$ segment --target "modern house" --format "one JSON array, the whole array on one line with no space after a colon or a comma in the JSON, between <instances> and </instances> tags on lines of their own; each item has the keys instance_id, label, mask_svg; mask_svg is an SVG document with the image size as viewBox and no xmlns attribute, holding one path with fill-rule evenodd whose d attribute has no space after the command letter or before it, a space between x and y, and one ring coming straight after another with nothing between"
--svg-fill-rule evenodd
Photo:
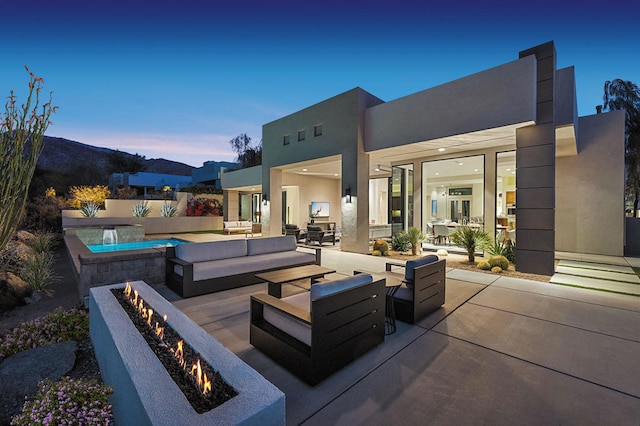
<instances>
[{"instance_id":1,"label":"modern house","mask_svg":"<svg viewBox=\"0 0 640 426\"><path fill-rule=\"evenodd\" d=\"M264 235L280 235L283 223L308 224L312 204L326 208L317 219L339 223L342 233L341 250L364 253L369 251L370 227L385 224L395 231L413 226L427 230L429 224L442 222L473 223L482 226L490 235L511 230L516 240L516 264L519 271L552 275L556 252L586 253L622 256L624 247L624 111L578 117L574 67L558 69L553 41L520 52L516 60L451 82L387 102L357 87L263 126L263 166L222 174L228 216L255 217L258 210Z\"/></svg>"}]
</instances>

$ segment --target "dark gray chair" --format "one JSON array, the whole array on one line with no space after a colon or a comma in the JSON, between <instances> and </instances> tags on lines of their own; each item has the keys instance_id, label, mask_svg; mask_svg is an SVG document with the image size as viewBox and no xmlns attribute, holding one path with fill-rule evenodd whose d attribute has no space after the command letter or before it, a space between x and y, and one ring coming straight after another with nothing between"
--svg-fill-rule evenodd
<instances>
[{"instance_id":1,"label":"dark gray chair","mask_svg":"<svg viewBox=\"0 0 640 426\"><path fill-rule=\"evenodd\" d=\"M405 265L390 262L386 264L386 270L390 278L402 279L402 284L393 296L393 300L396 319L406 323L413 324L439 308L445 303L446 275L446 259L438 260L437 255L428 255L416 260L407 261ZM392 271L393 267L405 269L403 275Z\"/></svg>"},{"instance_id":2,"label":"dark gray chair","mask_svg":"<svg viewBox=\"0 0 640 426\"><path fill-rule=\"evenodd\" d=\"M307 227L306 244L308 245L315 241L321 246L326 242L332 242L333 245L335 245L335 232L332 230L324 230L321 226L310 225Z\"/></svg>"},{"instance_id":3,"label":"dark gray chair","mask_svg":"<svg viewBox=\"0 0 640 426\"><path fill-rule=\"evenodd\" d=\"M284 227L284 234L287 235L293 235L298 243L301 240L305 240L306 238L306 233L303 232L298 226L299 225L291 224L285 224Z\"/></svg>"},{"instance_id":4,"label":"dark gray chair","mask_svg":"<svg viewBox=\"0 0 640 426\"><path fill-rule=\"evenodd\" d=\"M251 295L250 343L259 350L310 385L315 385L384 341L385 321L385 279L374 280L370 274L359 274L338 280L312 284L310 291L279 299L267 294Z\"/></svg>"}]
</instances>

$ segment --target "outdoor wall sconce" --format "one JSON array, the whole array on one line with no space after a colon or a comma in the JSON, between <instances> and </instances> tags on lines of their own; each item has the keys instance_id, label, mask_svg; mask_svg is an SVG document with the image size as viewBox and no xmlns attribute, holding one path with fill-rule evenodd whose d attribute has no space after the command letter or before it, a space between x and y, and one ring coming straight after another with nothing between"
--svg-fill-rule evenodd
<instances>
[{"instance_id":1,"label":"outdoor wall sconce","mask_svg":"<svg viewBox=\"0 0 640 426\"><path fill-rule=\"evenodd\" d=\"M263 204L267 205L268 197L267 193L263 193L262 196L262 200Z\"/></svg>"},{"instance_id":2,"label":"outdoor wall sconce","mask_svg":"<svg viewBox=\"0 0 640 426\"><path fill-rule=\"evenodd\" d=\"M344 189L346 190L345 191L346 203L351 203L351 189L352 188L348 187Z\"/></svg>"}]
</instances>

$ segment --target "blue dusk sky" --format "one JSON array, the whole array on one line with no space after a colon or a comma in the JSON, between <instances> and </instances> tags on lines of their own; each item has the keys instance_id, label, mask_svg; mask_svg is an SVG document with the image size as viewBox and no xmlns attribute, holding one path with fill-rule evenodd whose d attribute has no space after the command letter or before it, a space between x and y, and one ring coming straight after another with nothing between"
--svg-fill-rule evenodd
<instances>
[{"instance_id":1,"label":"blue dusk sky","mask_svg":"<svg viewBox=\"0 0 640 426\"><path fill-rule=\"evenodd\" d=\"M0 53L0 92L4 98L13 88L23 100L29 80L24 65L45 79L45 91L53 90L54 103L60 107L47 134L155 158L165 158L197 166L208 160L227 161L235 159L228 141L243 132L259 142L262 125L358 86L386 102L518 59L519 51L553 40L556 46L558 68L575 66L579 116L595 114L595 106L602 103L604 81L619 78L640 84L640 33L638 29L639 3L626 0L582 1L578 7L558 1L447 2L385 1L225 1L69 1L3 2Z\"/></svg>"}]
</instances>

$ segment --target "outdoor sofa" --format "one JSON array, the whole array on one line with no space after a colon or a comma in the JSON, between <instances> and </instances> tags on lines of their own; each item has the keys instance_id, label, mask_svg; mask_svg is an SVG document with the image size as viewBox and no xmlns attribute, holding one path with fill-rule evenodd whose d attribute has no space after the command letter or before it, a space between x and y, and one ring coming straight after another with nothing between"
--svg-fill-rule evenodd
<instances>
[{"instance_id":1,"label":"outdoor sofa","mask_svg":"<svg viewBox=\"0 0 640 426\"><path fill-rule=\"evenodd\" d=\"M267 294L251 295L250 343L259 350L310 385L315 385L384 341L385 303L385 279L374 280L371 275L363 273L337 280L312 284L310 291L279 299Z\"/></svg>"},{"instance_id":2,"label":"outdoor sofa","mask_svg":"<svg viewBox=\"0 0 640 426\"><path fill-rule=\"evenodd\" d=\"M181 296L185 298L263 282L254 274L291 267L321 263L321 249L298 249L294 236L276 236L263 238L243 239L181 244L166 250L166 285Z\"/></svg>"},{"instance_id":3,"label":"outdoor sofa","mask_svg":"<svg viewBox=\"0 0 640 426\"><path fill-rule=\"evenodd\" d=\"M252 221L223 221L223 229L226 234L230 234L232 232L252 232L253 228L253 224Z\"/></svg>"}]
</instances>

